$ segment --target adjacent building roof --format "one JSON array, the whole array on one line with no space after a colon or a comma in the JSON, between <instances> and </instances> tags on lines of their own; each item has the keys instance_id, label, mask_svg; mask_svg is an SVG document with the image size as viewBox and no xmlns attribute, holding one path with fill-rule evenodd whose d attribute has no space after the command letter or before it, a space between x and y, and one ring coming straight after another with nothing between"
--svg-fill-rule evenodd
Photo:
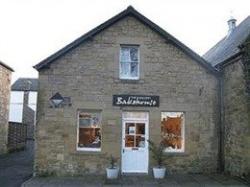
<instances>
[{"instance_id":1,"label":"adjacent building roof","mask_svg":"<svg viewBox=\"0 0 250 187\"><path fill-rule=\"evenodd\" d=\"M35 69L40 70L47 67L48 68L50 64L63 55L81 44L99 33L105 29L111 26L115 23L127 16L132 16L138 20L145 25L149 27L160 35L167 40L165 41L171 43L180 49L189 56L204 67L208 69L210 71L216 74L218 73L215 69L200 56L192 50L164 30L144 16L137 11L131 6L128 7L128 8L117 15L108 20L87 33L66 46L57 52L53 54L38 64L34 66Z\"/></svg>"},{"instance_id":2,"label":"adjacent building roof","mask_svg":"<svg viewBox=\"0 0 250 187\"><path fill-rule=\"evenodd\" d=\"M4 63L0 61L0 65L4 67L13 72L15 71L10 67Z\"/></svg>"},{"instance_id":3,"label":"adjacent building roof","mask_svg":"<svg viewBox=\"0 0 250 187\"><path fill-rule=\"evenodd\" d=\"M210 63L214 66L218 65L221 63L234 56L237 56L240 52L239 46L243 44L250 34L250 16L249 16L244 20L234 29L230 35L226 36L213 47L207 52L205 53L203 57Z\"/></svg>"},{"instance_id":4,"label":"adjacent building roof","mask_svg":"<svg viewBox=\"0 0 250 187\"><path fill-rule=\"evenodd\" d=\"M23 91L27 90L32 91L38 91L38 79L34 78L20 78L14 82L11 87L11 90L14 91Z\"/></svg>"}]
</instances>

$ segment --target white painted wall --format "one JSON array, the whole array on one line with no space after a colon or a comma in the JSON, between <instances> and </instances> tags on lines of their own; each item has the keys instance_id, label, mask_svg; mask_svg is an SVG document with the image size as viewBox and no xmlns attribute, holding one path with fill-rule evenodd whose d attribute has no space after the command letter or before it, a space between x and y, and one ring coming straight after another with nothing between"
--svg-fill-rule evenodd
<instances>
[{"instance_id":1,"label":"white painted wall","mask_svg":"<svg viewBox=\"0 0 250 187\"><path fill-rule=\"evenodd\" d=\"M9 121L14 122L20 122L21 124L22 120L23 112L22 113L23 109L23 104L24 92L20 91L11 91L10 100L10 104L9 117Z\"/></svg>"},{"instance_id":2,"label":"white painted wall","mask_svg":"<svg viewBox=\"0 0 250 187\"><path fill-rule=\"evenodd\" d=\"M36 111L37 101L37 92L30 92L29 95L29 99L28 103L29 107L33 109L35 111Z\"/></svg>"}]
</instances>

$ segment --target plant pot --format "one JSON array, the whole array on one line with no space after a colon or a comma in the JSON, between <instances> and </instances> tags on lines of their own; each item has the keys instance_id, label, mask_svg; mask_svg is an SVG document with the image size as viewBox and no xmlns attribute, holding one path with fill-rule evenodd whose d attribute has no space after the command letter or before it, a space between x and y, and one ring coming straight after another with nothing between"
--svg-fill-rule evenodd
<instances>
[{"instance_id":1,"label":"plant pot","mask_svg":"<svg viewBox=\"0 0 250 187\"><path fill-rule=\"evenodd\" d=\"M155 179L163 179L165 177L166 169L167 168L162 168L154 167L153 170L153 174Z\"/></svg>"},{"instance_id":2,"label":"plant pot","mask_svg":"<svg viewBox=\"0 0 250 187\"><path fill-rule=\"evenodd\" d=\"M106 168L107 176L108 179L117 179L118 178L119 168L115 168L111 169L112 168Z\"/></svg>"}]
</instances>

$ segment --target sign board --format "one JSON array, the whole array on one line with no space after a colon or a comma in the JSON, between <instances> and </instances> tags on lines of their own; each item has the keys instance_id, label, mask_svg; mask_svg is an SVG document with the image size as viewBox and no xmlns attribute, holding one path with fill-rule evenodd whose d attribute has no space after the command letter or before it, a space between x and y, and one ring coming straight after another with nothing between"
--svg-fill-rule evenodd
<instances>
[{"instance_id":1,"label":"sign board","mask_svg":"<svg viewBox=\"0 0 250 187\"><path fill-rule=\"evenodd\" d=\"M113 95L113 105L116 106L127 106L144 107L159 107L159 96L153 96L135 95Z\"/></svg>"}]
</instances>

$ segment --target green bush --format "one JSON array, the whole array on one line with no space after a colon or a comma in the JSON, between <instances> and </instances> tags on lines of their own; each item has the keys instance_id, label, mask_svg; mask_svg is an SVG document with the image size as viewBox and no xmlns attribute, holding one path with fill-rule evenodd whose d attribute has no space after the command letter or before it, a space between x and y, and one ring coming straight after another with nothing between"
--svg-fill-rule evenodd
<instances>
[{"instance_id":1,"label":"green bush","mask_svg":"<svg viewBox=\"0 0 250 187\"><path fill-rule=\"evenodd\" d=\"M163 143L161 143L158 145L156 145L153 141L149 140L148 139L149 144L149 148L152 153L153 160L154 159L157 163L157 167L161 168L163 165L166 159L166 156L164 155L165 145L164 147Z\"/></svg>"}]
</instances>

